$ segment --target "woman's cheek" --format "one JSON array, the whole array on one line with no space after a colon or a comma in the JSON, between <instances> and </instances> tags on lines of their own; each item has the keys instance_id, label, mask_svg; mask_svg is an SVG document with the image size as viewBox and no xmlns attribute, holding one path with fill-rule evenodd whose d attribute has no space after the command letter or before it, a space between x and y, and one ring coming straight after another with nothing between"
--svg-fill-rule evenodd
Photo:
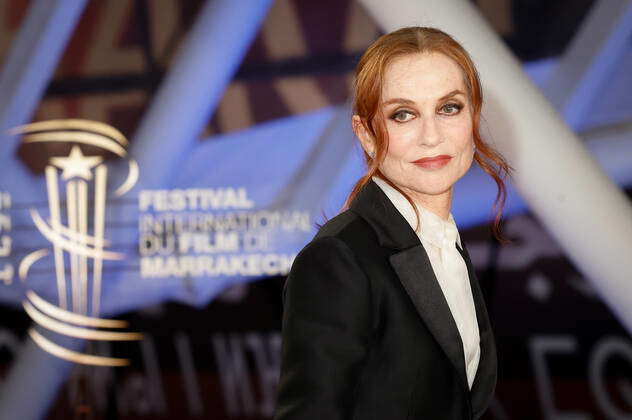
<instances>
[{"instance_id":1,"label":"woman's cheek","mask_svg":"<svg viewBox=\"0 0 632 420\"><path fill-rule=\"evenodd\" d=\"M401 156L406 149L409 141L408 140L405 132L398 128L396 128L389 131L389 143L388 154L394 157Z\"/></svg>"},{"instance_id":2,"label":"woman's cheek","mask_svg":"<svg viewBox=\"0 0 632 420\"><path fill-rule=\"evenodd\" d=\"M395 145L399 150L404 151L414 146L416 137L418 134L415 130L413 124L407 124L397 128L394 132Z\"/></svg>"}]
</instances>

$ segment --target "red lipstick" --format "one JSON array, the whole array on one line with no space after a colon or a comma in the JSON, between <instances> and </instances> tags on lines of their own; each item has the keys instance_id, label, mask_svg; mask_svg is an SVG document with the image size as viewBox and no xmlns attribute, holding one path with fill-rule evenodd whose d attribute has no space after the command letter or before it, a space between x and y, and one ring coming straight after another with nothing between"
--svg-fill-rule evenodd
<instances>
[{"instance_id":1,"label":"red lipstick","mask_svg":"<svg viewBox=\"0 0 632 420\"><path fill-rule=\"evenodd\" d=\"M450 160L452 156L446 155L439 155L437 156L422 158L412 162L413 163L421 167L428 169L438 169L444 167Z\"/></svg>"}]
</instances>

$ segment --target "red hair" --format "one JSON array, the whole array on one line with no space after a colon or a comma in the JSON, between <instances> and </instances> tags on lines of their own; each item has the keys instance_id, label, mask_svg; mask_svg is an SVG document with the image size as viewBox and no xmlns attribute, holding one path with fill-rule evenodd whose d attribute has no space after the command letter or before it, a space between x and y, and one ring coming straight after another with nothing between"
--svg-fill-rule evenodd
<instances>
[{"instance_id":1,"label":"red hair","mask_svg":"<svg viewBox=\"0 0 632 420\"><path fill-rule=\"evenodd\" d=\"M385 70L395 57L416 53L441 53L452 59L461 68L472 109L473 129L473 136L476 149L474 159L487 174L492 177L497 185L497 194L493 208L495 215L491 233L501 243L510 243L500 233L500 225L502 212L506 199L506 188L503 180L512 169L501 155L482 139L479 131L481 110L483 101L481 85L477 71L469 55L461 45L445 32L432 27L405 27L382 36L370 45L359 61L355 71L353 113L359 116L365 127L374 140L374 149L375 157L371 158L365 151L364 155L368 172L357 181L343 205L342 210L348 209L351 203L362 188L375 175L382 179L402 194L411 204L416 213L418 226L420 220L418 210L410 196L403 191L382 174L378 167L387 152L388 136L384 122L384 116L380 107L382 87Z\"/></svg>"}]
</instances>

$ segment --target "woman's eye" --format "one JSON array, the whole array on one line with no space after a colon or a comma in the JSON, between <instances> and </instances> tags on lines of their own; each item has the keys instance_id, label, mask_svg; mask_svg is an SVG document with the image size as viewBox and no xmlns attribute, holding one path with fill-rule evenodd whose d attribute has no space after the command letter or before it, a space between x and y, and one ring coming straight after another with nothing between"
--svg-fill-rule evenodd
<instances>
[{"instance_id":1,"label":"woman's eye","mask_svg":"<svg viewBox=\"0 0 632 420\"><path fill-rule=\"evenodd\" d=\"M447 103L449 104L445 104L442 108L442 110L448 114L456 114L462 109L462 105L454 103Z\"/></svg>"},{"instance_id":2,"label":"woman's eye","mask_svg":"<svg viewBox=\"0 0 632 420\"><path fill-rule=\"evenodd\" d=\"M402 110L393 114L390 118L397 122L406 122L413 118L414 116L410 111Z\"/></svg>"}]
</instances>

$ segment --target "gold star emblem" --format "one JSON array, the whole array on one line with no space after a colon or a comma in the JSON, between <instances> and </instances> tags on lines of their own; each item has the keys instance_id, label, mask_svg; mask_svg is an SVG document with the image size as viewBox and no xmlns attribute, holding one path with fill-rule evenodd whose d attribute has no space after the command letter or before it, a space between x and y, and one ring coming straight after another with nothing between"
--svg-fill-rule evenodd
<instances>
[{"instance_id":1,"label":"gold star emblem","mask_svg":"<svg viewBox=\"0 0 632 420\"><path fill-rule=\"evenodd\" d=\"M50 160L51 164L56 166L63 170L61 179L66 180L76 176L80 177L87 180L92 180L92 175L90 169L103 161L103 158L99 156L85 156L83 155L79 146L76 145L72 147L70 154L66 157L52 157Z\"/></svg>"}]
</instances>

